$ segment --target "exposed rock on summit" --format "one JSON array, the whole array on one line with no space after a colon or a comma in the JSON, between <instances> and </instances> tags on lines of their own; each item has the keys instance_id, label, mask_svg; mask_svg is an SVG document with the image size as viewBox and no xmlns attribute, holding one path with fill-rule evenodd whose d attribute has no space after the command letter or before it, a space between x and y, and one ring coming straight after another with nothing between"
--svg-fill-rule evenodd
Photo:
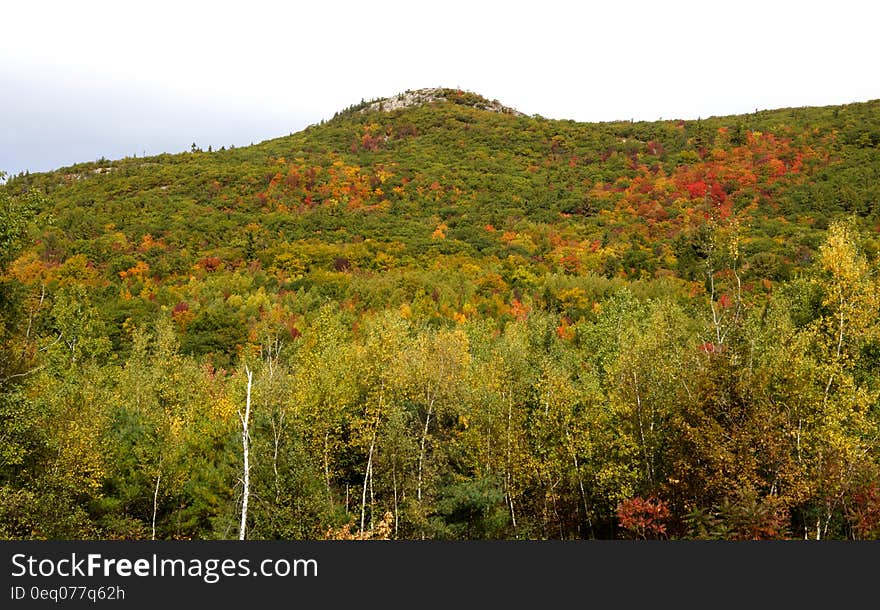
<instances>
[{"instance_id":1,"label":"exposed rock on summit","mask_svg":"<svg viewBox=\"0 0 880 610\"><path fill-rule=\"evenodd\" d=\"M444 101L469 106L491 112L510 114L516 116L524 116L524 114L510 107L504 106L497 100L489 100L484 97L472 92L448 88L425 88L414 90L408 90L394 96L374 101L365 106L360 112L377 111L390 111Z\"/></svg>"}]
</instances>

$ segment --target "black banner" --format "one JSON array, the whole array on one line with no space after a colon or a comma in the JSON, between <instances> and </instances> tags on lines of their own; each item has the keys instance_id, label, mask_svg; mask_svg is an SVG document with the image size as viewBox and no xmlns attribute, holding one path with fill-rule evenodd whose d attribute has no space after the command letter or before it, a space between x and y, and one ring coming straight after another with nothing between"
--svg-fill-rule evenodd
<instances>
[{"instance_id":1,"label":"black banner","mask_svg":"<svg viewBox=\"0 0 880 610\"><path fill-rule=\"evenodd\" d=\"M10 542L0 543L3 566L0 608L100 607L111 608L199 607L206 608L297 607L418 607L539 607L574 602L579 606L608 605L631 607L645 604L714 605L720 602L766 606L773 603L833 604L876 603L873 592L880 552L880 543L822 542L467 542L333 541L321 542Z\"/></svg>"}]
</instances>

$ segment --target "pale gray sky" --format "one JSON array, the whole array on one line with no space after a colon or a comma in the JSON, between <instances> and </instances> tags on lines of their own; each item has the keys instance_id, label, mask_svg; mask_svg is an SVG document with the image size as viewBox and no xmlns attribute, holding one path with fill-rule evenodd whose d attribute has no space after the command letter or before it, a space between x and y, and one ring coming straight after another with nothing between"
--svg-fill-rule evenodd
<instances>
[{"instance_id":1,"label":"pale gray sky","mask_svg":"<svg viewBox=\"0 0 880 610\"><path fill-rule=\"evenodd\" d=\"M406 89L435 86L458 87L474 91L530 114L587 121L703 117L779 107L836 104L880 98L875 31L880 9L866 0L840 0L833 2L742 0L735 2L636 0L594 3L547 0L536 2L453 0L420 4L395 0L310 2L152 0L148 2L27 0L2 4L3 33L0 37L0 171L47 170L81 161L186 150L194 140L199 146L244 145L296 131L364 98L389 96Z\"/></svg>"}]
</instances>

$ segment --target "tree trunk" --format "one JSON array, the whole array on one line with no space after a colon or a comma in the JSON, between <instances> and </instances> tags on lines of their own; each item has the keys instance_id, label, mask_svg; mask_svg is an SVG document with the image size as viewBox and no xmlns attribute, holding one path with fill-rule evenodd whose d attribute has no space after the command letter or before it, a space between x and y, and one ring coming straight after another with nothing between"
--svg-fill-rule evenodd
<instances>
[{"instance_id":1,"label":"tree trunk","mask_svg":"<svg viewBox=\"0 0 880 610\"><path fill-rule=\"evenodd\" d=\"M276 505L280 504L281 487L280 476L278 469L278 460L281 440L284 427L284 422L285 416L283 412L279 414L277 422L274 417L272 421L273 435L273 468L275 488L275 499Z\"/></svg>"},{"instance_id":2,"label":"tree trunk","mask_svg":"<svg viewBox=\"0 0 880 610\"><path fill-rule=\"evenodd\" d=\"M642 403L638 383L638 379L635 371L632 371L633 388L636 400L636 411L643 458L645 462L646 474L648 480L649 486L653 486L654 473L653 464L653 451L649 451L648 442L645 435L642 413ZM653 420L650 427L653 429Z\"/></svg>"},{"instance_id":3,"label":"tree trunk","mask_svg":"<svg viewBox=\"0 0 880 610\"><path fill-rule=\"evenodd\" d=\"M365 472L362 494L360 529L360 533L364 533L367 498L367 492L372 474L372 466L376 435L376 430L374 429L368 453L368 460Z\"/></svg>"},{"instance_id":4,"label":"tree trunk","mask_svg":"<svg viewBox=\"0 0 880 610\"><path fill-rule=\"evenodd\" d=\"M429 403L425 421L420 442L420 451L418 464L417 487L417 500L421 505L422 495L423 473L423 465L425 460L426 446L426 442L429 428L429 424L431 419L433 406L433 398Z\"/></svg>"},{"instance_id":5,"label":"tree trunk","mask_svg":"<svg viewBox=\"0 0 880 610\"><path fill-rule=\"evenodd\" d=\"M508 502L514 533L518 527L517 526L512 489L512 417L513 404L512 395L508 395L508 406L506 450L506 468L505 479Z\"/></svg>"},{"instance_id":6,"label":"tree trunk","mask_svg":"<svg viewBox=\"0 0 880 610\"><path fill-rule=\"evenodd\" d=\"M246 534L246 527L249 497L249 431L248 429L251 404L252 372L248 367L245 367L247 378L246 409L244 415L239 410L239 415L242 426L243 470L243 496L239 536L239 540L245 540Z\"/></svg>"},{"instance_id":7,"label":"tree trunk","mask_svg":"<svg viewBox=\"0 0 880 610\"><path fill-rule=\"evenodd\" d=\"M372 481L373 457L380 421L382 409L382 395L380 392L379 403L376 414L376 419L373 428L368 454L368 460L365 472L362 494L360 529L361 535L364 531L368 485L370 486L371 496L371 509L372 507ZM382 389L384 392L384 383ZM371 523L372 521L372 513L371 515Z\"/></svg>"},{"instance_id":8,"label":"tree trunk","mask_svg":"<svg viewBox=\"0 0 880 610\"><path fill-rule=\"evenodd\" d=\"M399 516L398 499L398 489L396 473L396 465L392 462L392 472L393 494L394 516L394 538L396 539L398 535Z\"/></svg>"},{"instance_id":9,"label":"tree trunk","mask_svg":"<svg viewBox=\"0 0 880 610\"><path fill-rule=\"evenodd\" d=\"M589 507L582 475L579 468L579 463L576 449L573 444L570 431L566 428L566 435L569 451L573 460L574 469L578 484L581 500L583 507L585 520L590 529L590 533L592 536L592 524ZM579 521L578 527L580 531L581 525Z\"/></svg>"},{"instance_id":10,"label":"tree trunk","mask_svg":"<svg viewBox=\"0 0 880 610\"><path fill-rule=\"evenodd\" d=\"M158 495L161 478L161 472L157 474L153 500L152 523L152 530L151 539L154 540L156 539L156 521L158 501Z\"/></svg>"},{"instance_id":11,"label":"tree trunk","mask_svg":"<svg viewBox=\"0 0 880 610\"><path fill-rule=\"evenodd\" d=\"M323 453L324 471L324 477L328 502L332 508L333 504L330 478L329 461L329 438L330 432L329 430L325 432L324 441L324 449ZM348 499L348 485L346 491L346 511L347 513L349 504Z\"/></svg>"},{"instance_id":12,"label":"tree trunk","mask_svg":"<svg viewBox=\"0 0 880 610\"><path fill-rule=\"evenodd\" d=\"M842 351L842 347L844 338L844 302L841 298L840 308L838 338L835 354L835 365L839 362ZM827 406L829 394L834 376L834 371L832 370L825 388L823 400L823 411Z\"/></svg>"}]
</instances>

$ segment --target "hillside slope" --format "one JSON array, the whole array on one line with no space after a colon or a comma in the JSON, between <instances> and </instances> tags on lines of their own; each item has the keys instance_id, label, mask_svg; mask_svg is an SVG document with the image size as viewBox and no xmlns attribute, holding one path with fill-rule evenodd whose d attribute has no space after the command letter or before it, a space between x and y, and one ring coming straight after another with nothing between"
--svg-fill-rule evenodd
<instances>
[{"instance_id":1,"label":"hillside slope","mask_svg":"<svg viewBox=\"0 0 880 610\"><path fill-rule=\"evenodd\" d=\"M5 189L14 193L37 187L49 196L42 217L54 219L39 238L33 254L48 274L55 267L82 258L104 283L128 285L127 293L148 298L147 309L193 301L182 289L192 274L258 267L274 287L343 297L357 280L379 273L396 278L439 265L477 293L481 284L498 283L488 300L529 297L558 308L560 287L588 274L612 280L678 279L681 291L700 290L685 283L704 283L707 228L737 226L743 280L749 293L788 278L811 262L830 220L853 214L869 229L880 223L880 103L760 112L753 115L684 122L582 124L480 110L490 102L473 94L462 94L462 103L435 101L385 113L356 107L325 124L247 148L92 163L11 180ZM449 318L466 313L460 290L454 302L442 298L435 314ZM437 288L431 280L394 298L394 306ZM864 245L872 258L880 247L874 232ZM478 295L473 305L482 311L492 306ZM120 324L131 312L118 313ZM462 272L470 264L481 271Z\"/></svg>"},{"instance_id":2,"label":"hillside slope","mask_svg":"<svg viewBox=\"0 0 880 610\"><path fill-rule=\"evenodd\" d=\"M158 277L187 272L202 256L218 257L229 268L257 260L269 270L288 246L311 240L334 245L372 240L378 248L394 248L396 265L446 254L523 258L549 272L587 272L633 279L672 275L693 280L693 236L708 218L722 223L735 219L744 224L744 255L763 278L782 279L809 259L830 219L851 213L874 223L879 213L878 146L880 139L880 102L839 107L783 110L689 122L583 124L487 112L466 104L435 102L388 112L351 111L323 125L247 148L92 163L9 181L9 193L37 187L51 196L45 213L56 218L50 240L59 248L54 263L81 252L112 277L121 270L123 254L137 259L136 245L147 235L168 245ZM113 252L89 251L119 232L129 245ZM299 258L306 269L326 265L305 255Z\"/></svg>"}]
</instances>

